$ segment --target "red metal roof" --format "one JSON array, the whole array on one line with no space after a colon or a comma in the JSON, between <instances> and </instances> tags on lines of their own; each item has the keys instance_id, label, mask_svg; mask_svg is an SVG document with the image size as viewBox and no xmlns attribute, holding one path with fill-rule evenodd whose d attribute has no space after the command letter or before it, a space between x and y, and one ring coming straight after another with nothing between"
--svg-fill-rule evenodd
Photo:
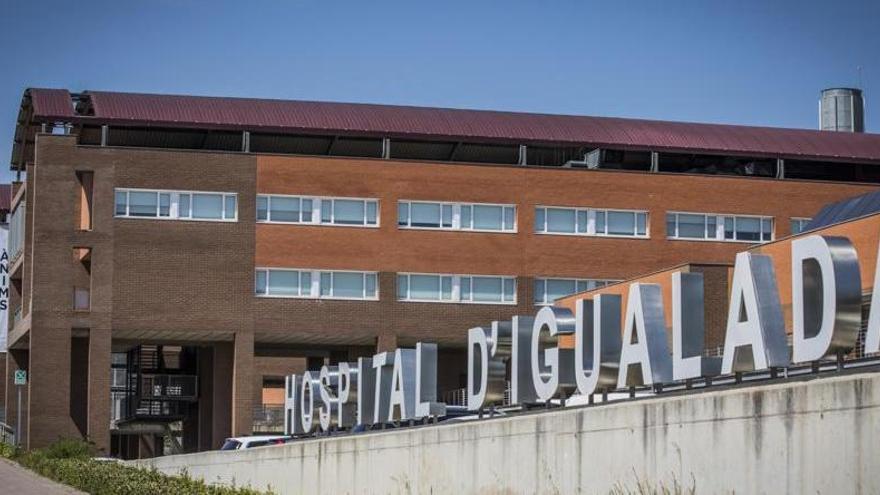
<instances>
[{"instance_id":1,"label":"red metal roof","mask_svg":"<svg viewBox=\"0 0 880 495\"><path fill-rule=\"evenodd\" d=\"M60 89L31 89L30 94L35 116L39 116L45 118L69 118L74 116L73 106L70 94L68 90Z\"/></svg>"},{"instance_id":2,"label":"red metal roof","mask_svg":"<svg viewBox=\"0 0 880 495\"><path fill-rule=\"evenodd\" d=\"M73 118L120 125L171 126L266 131L423 138L438 140L467 140L531 144L540 143L591 145L608 147L741 154L871 161L880 160L880 134L862 134L796 129L657 121L634 119L541 114L364 104L122 93L87 91L82 94L90 98L94 116ZM67 90L30 90L35 100L35 117L57 117L63 106L62 99Z\"/></svg>"},{"instance_id":3,"label":"red metal roof","mask_svg":"<svg viewBox=\"0 0 880 495\"><path fill-rule=\"evenodd\" d=\"M0 184L0 212L7 212L10 210L12 197L11 190L11 184Z\"/></svg>"}]
</instances>

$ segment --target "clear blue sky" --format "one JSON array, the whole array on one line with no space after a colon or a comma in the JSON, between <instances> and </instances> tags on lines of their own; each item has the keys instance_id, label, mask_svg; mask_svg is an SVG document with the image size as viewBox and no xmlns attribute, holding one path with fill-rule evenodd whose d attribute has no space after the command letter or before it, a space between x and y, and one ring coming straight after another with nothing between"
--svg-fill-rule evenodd
<instances>
[{"instance_id":1,"label":"clear blue sky","mask_svg":"<svg viewBox=\"0 0 880 495\"><path fill-rule=\"evenodd\" d=\"M0 139L1 181L6 178L15 118L23 89L30 86L84 89L388 103L816 128L818 91L824 87L858 85L857 66L863 66L868 131L880 132L880 0L796 1L537 1L419 1L261 0L245 2L166 0L143 1L53 1L0 0Z\"/></svg>"}]
</instances>

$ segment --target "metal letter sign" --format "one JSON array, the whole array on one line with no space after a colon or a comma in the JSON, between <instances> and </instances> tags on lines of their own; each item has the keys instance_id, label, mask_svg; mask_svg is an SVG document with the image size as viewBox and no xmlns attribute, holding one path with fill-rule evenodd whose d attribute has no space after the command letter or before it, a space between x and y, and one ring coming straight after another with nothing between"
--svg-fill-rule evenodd
<instances>
[{"instance_id":1,"label":"metal letter sign","mask_svg":"<svg viewBox=\"0 0 880 495\"><path fill-rule=\"evenodd\" d=\"M790 364L783 319L772 261L769 256L742 252L737 255L734 270L722 366L722 373L726 374L785 366Z\"/></svg>"},{"instance_id":2,"label":"metal letter sign","mask_svg":"<svg viewBox=\"0 0 880 495\"><path fill-rule=\"evenodd\" d=\"M301 391L301 385L302 377L295 375L291 375L285 378L285 435L298 435L304 433L301 420L302 414L301 403L303 402L298 398Z\"/></svg>"},{"instance_id":3,"label":"metal letter sign","mask_svg":"<svg viewBox=\"0 0 880 495\"><path fill-rule=\"evenodd\" d=\"M416 351L412 349L396 349L392 371L387 421L409 420L415 418L415 392L416 362Z\"/></svg>"},{"instance_id":4,"label":"metal letter sign","mask_svg":"<svg viewBox=\"0 0 880 495\"><path fill-rule=\"evenodd\" d=\"M605 294L575 301L575 311L553 306L542 308L535 317L515 316L509 322L492 321L490 326L468 329L467 408L474 411L503 403L509 379L510 406L565 399L576 390L586 396L641 385L657 385L718 375L736 373L789 366L790 360L783 315L773 263L770 256L744 251L736 256L722 359L703 357L707 309L704 304L704 279L701 273L676 272L671 275L671 328L667 331L661 287L657 284L631 283L622 326L621 295ZM446 415L446 404L437 400L438 345L418 342L415 349L398 349L334 366L285 377L285 433L292 435L311 434L319 429L362 427L404 420L419 420ZM793 358L797 362L814 361L852 350L857 342L861 317L861 280L857 252L847 238L814 235L791 241ZM880 352L880 249L879 245L864 353ZM22 387L26 382L26 371L16 370L13 383ZM667 337L673 342L670 353Z\"/></svg>"},{"instance_id":5,"label":"metal letter sign","mask_svg":"<svg viewBox=\"0 0 880 495\"><path fill-rule=\"evenodd\" d=\"M384 423L388 420L390 408L391 385L394 362L394 353L383 352L375 355L372 360L372 365L375 372L375 394L373 419L372 424L380 424Z\"/></svg>"},{"instance_id":6,"label":"metal letter sign","mask_svg":"<svg viewBox=\"0 0 880 495\"><path fill-rule=\"evenodd\" d=\"M373 418L375 402L376 376L372 362L372 358L359 358L357 362L356 393L357 400L356 409L356 418L357 424L367 426L374 424Z\"/></svg>"},{"instance_id":7,"label":"metal letter sign","mask_svg":"<svg viewBox=\"0 0 880 495\"><path fill-rule=\"evenodd\" d=\"M432 343L417 343L415 351L416 355L415 406L415 419L443 416L446 414L446 404L437 401L437 356L438 352L437 345Z\"/></svg>"},{"instance_id":8,"label":"metal letter sign","mask_svg":"<svg viewBox=\"0 0 880 495\"><path fill-rule=\"evenodd\" d=\"M878 245L878 252L875 261L875 272L869 316L865 339L865 353L873 353L880 352L880 245Z\"/></svg>"},{"instance_id":9,"label":"metal letter sign","mask_svg":"<svg viewBox=\"0 0 880 495\"><path fill-rule=\"evenodd\" d=\"M534 318L525 316L513 316L511 323L511 381L510 400L512 404L537 403L537 396L531 374L530 362L531 358L531 335L534 324Z\"/></svg>"},{"instance_id":10,"label":"metal letter sign","mask_svg":"<svg viewBox=\"0 0 880 495\"><path fill-rule=\"evenodd\" d=\"M348 428L355 425L357 413L359 383L358 376L359 372L356 363L341 362L338 366L339 368L339 381L337 394L338 400L338 413L337 424L343 428Z\"/></svg>"},{"instance_id":11,"label":"metal letter sign","mask_svg":"<svg viewBox=\"0 0 880 495\"><path fill-rule=\"evenodd\" d=\"M321 391L321 385L316 371L306 371L303 375L301 385L300 383L301 419L302 428L304 433L311 433L317 431L319 424L319 411L317 405L317 400L320 399Z\"/></svg>"},{"instance_id":12,"label":"metal letter sign","mask_svg":"<svg viewBox=\"0 0 880 495\"><path fill-rule=\"evenodd\" d=\"M543 401L548 401L556 396L567 397L577 386L574 375L574 353L572 349L564 349L559 347L559 337L565 335L573 335L575 331L575 319L570 310L556 307L544 307L538 313L534 322L531 341L531 358L532 378L538 398Z\"/></svg>"},{"instance_id":13,"label":"metal letter sign","mask_svg":"<svg viewBox=\"0 0 880 495\"><path fill-rule=\"evenodd\" d=\"M468 380L468 409L475 411L487 406L502 403L506 386L506 364L511 354L511 324L507 322L492 322L489 332L480 327L470 329L468 335L468 361L469 365Z\"/></svg>"},{"instance_id":14,"label":"metal letter sign","mask_svg":"<svg viewBox=\"0 0 880 495\"><path fill-rule=\"evenodd\" d=\"M325 365L321 369L319 377L321 405L319 409L319 418L320 426L322 431L328 431L337 427L339 415L338 413L339 401L338 395L339 377L339 370L338 366L329 366Z\"/></svg>"},{"instance_id":15,"label":"metal letter sign","mask_svg":"<svg viewBox=\"0 0 880 495\"><path fill-rule=\"evenodd\" d=\"M702 273L690 273L674 272L672 276L672 303L673 379L677 381L701 377L707 377L719 374L721 362L719 358L706 357L702 356L704 344L705 327L704 322L704 282Z\"/></svg>"},{"instance_id":16,"label":"metal letter sign","mask_svg":"<svg viewBox=\"0 0 880 495\"><path fill-rule=\"evenodd\" d=\"M575 376L579 393L588 396L595 393L613 390L616 386L617 382L621 345L620 323L621 299L620 295L599 294L592 300L579 299L576 303L575 357Z\"/></svg>"},{"instance_id":17,"label":"metal letter sign","mask_svg":"<svg viewBox=\"0 0 880 495\"><path fill-rule=\"evenodd\" d=\"M849 240L841 237L812 236L792 241L792 301L793 323L793 361L798 362L814 361L839 352L849 352L856 344L861 322L861 280L857 254Z\"/></svg>"},{"instance_id":18,"label":"metal letter sign","mask_svg":"<svg viewBox=\"0 0 880 495\"><path fill-rule=\"evenodd\" d=\"M664 313L660 286L656 284L632 283L629 290L623 340L621 348L618 382L618 388L672 382L672 367L666 338Z\"/></svg>"}]
</instances>

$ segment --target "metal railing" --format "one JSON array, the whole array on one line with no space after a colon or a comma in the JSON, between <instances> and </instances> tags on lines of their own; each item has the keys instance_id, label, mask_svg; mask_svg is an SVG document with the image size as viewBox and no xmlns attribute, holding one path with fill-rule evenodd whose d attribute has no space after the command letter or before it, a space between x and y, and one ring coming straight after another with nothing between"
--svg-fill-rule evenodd
<instances>
[{"instance_id":1,"label":"metal railing","mask_svg":"<svg viewBox=\"0 0 880 495\"><path fill-rule=\"evenodd\" d=\"M453 406L467 406L467 388L460 388L451 390L441 393L441 399L445 404ZM507 381L501 405L499 407L509 406L511 403L511 382Z\"/></svg>"},{"instance_id":2,"label":"metal railing","mask_svg":"<svg viewBox=\"0 0 880 495\"><path fill-rule=\"evenodd\" d=\"M146 374L141 376L141 385L140 392L141 398L146 399L183 400L193 400L197 399L197 376L193 375L158 375Z\"/></svg>"},{"instance_id":3,"label":"metal railing","mask_svg":"<svg viewBox=\"0 0 880 495\"><path fill-rule=\"evenodd\" d=\"M15 436L15 432L14 428L4 423L0 422L0 443L4 443L10 445L16 445Z\"/></svg>"},{"instance_id":4,"label":"metal railing","mask_svg":"<svg viewBox=\"0 0 880 495\"><path fill-rule=\"evenodd\" d=\"M127 397L122 400L122 406L123 416L120 421L139 419L162 420L164 421L182 419L187 415L189 402L170 400L159 400L143 399L135 397Z\"/></svg>"}]
</instances>

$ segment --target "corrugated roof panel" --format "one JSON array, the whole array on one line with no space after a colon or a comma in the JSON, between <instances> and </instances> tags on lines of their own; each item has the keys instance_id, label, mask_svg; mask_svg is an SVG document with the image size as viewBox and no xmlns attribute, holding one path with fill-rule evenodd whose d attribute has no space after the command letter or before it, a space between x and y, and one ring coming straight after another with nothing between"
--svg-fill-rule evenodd
<instances>
[{"instance_id":1,"label":"corrugated roof panel","mask_svg":"<svg viewBox=\"0 0 880 495\"><path fill-rule=\"evenodd\" d=\"M222 128L294 132L379 135L395 137L408 136L452 140L481 140L520 143L548 143L630 147L659 150L771 155L779 156L865 160L880 160L880 135L744 126L656 121L614 118L363 104L100 92L84 92L91 97L95 117L76 117L83 120L94 118L105 123ZM30 91L41 103L34 114L44 117L58 117L55 113L66 109L65 115L73 115L67 91L35 89Z\"/></svg>"},{"instance_id":2,"label":"corrugated roof panel","mask_svg":"<svg viewBox=\"0 0 880 495\"><path fill-rule=\"evenodd\" d=\"M73 104L68 90L60 89L31 89L30 92L34 115L49 118L69 118L74 116Z\"/></svg>"},{"instance_id":3,"label":"corrugated roof panel","mask_svg":"<svg viewBox=\"0 0 880 495\"><path fill-rule=\"evenodd\" d=\"M815 217L811 220L807 226L807 230L812 230L853 219L880 212L880 191L876 191L825 205Z\"/></svg>"}]
</instances>

